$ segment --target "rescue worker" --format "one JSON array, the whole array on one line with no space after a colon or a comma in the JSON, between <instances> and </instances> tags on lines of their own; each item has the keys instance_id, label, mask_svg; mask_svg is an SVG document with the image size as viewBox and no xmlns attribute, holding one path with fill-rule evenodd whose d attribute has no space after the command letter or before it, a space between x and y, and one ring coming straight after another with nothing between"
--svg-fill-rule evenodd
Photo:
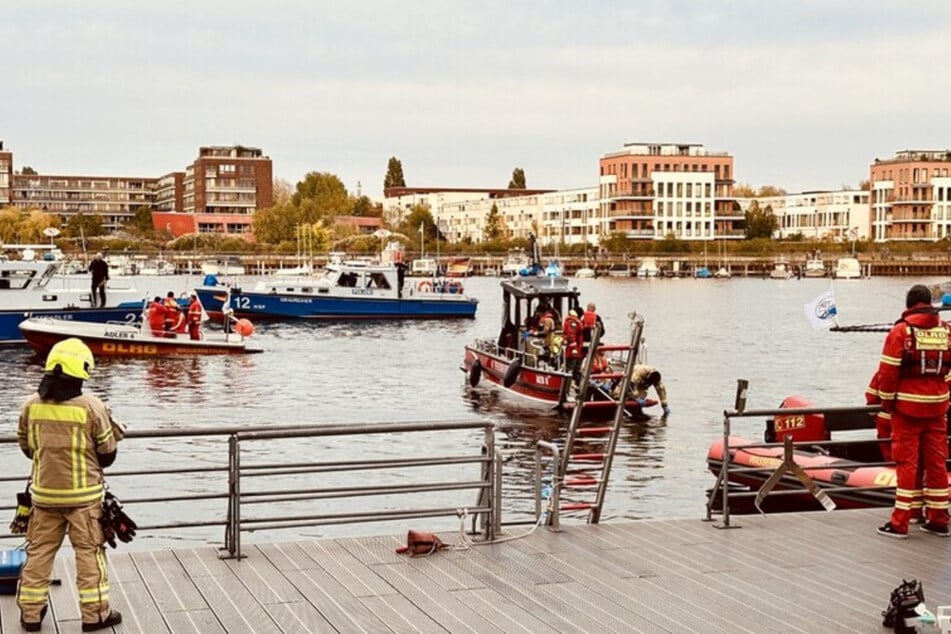
<instances>
[{"instance_id":1,"label":"rescue worker","mask_svg":"<svg viewBox=\"0 0 951 634\"><path fill-rule=\"evenodd\" d=\"M161 297L156 296L150 304L148 308L148 322L152 335L157 337L164 336L165 326L165 319L167 311Z\"/></svg>"},{"instance_id":2,"label":"rescue worker","mask_svg":"<svg viewBox=\"0 0 951 634\"><path fill-rule=\"evenodd\" d=\"M180 307L173 291L169 291L164 302L164 306L166 310L164 321L164 329L166 337L175 337L174 333L178 332L180 328L184 325L184 318Z\"/></svg>"},{"instance_id":3,"label":"rescue worker","mask_svg":"<svg viewBox=\"0 0 951 634\"><path fill-rule=\"evenodd\" d=\"M659 371L649 365L635 365L632 369L630 377L630 388L632 395L641 407L645 406L649 388L653 387L661 404L664 418L668 416L670 412L667 399L667 393ZM614 397L620 399L619 391L621 383L619 379L612 392Z\"/></svg>"},{"instance_id":4,"label":"rescue worker","mask_svg":"<svg viewBox=\"0 0 951 634\"><path fill-rule=\"evenodd\" d=\"M191 340L200 340L201 336L200 331L203 311L202 306L198 299L197 294L193 293L190 296L190 302L188 310L188 329Z\"/></svg>"},{"instance_id":5,"label":"rescue worker","mask_svg":"<svg viewBox=\"0 0 951 634\"><path fill-rule=\"evenodd\" d=\"M948 485L946 463L948 453L946 415L949 402L948 371L951 366L951 327L939 318L937 309L933 307L931 292L925 285L911 286L906 296L906 309L887 335L883 347L878 370L878 388L882 409L891 415L892 431L892 456L895 460L897 477L895 505L889 521L877 529L880 535L906 539L914 500L919 458L924 462L924 523L919 527L922 531L944 537L948 537Z\"/></svg>"},{"instance_id":6,"label":"rescue worker","mask_svg":"<svg viewBox=\"0 0 951 634\"><path fill-rule=\"evenodd\" d=\"M565 372L571 374L573 384L577 386L580 382L580 369L584 353L584 346L583 325L577 310L573 308L569 312L564 321L563 328L563 341L565 352Z\"/></svg>"},{"instance_id":7,"label":"rescue worker","mask_svg":"<svg viewBox=\"0 0 951 634\"><path fill-rule=\"evenodd\" d=\"M94 366L94 359L88 347L76 337L55 344L47 356L44 375L37 392L26 401L21 410L18 426L18 443L22 452L33 461L31 487L33 509L27 532L26 560L22 570L17 595L21 624L26 631L40 631L48 605L48 592L53 564L64 537L67 532L75 555L77 584L83 631L93 631L114 626L122 621L121 613L110 609L107 568L102 527L103 468L113 464L118 450L106 405L95 396L82 394L82 386Z\"/></svg>"},{"instance_id":8,"label":"rescue worker","mask_svg":"<svg viewBox=\"0 0 951 634\"><path fill-rule=\"evenodd\" d=\"M585 347L587 347L591 340L593 331L596 325L600 326L602 338L604 336L605 330L602 318L596 313L596 304L593 302L589 302L582 316L582 321L584 332L584 337Z\"/></svg>"}]
</instances>

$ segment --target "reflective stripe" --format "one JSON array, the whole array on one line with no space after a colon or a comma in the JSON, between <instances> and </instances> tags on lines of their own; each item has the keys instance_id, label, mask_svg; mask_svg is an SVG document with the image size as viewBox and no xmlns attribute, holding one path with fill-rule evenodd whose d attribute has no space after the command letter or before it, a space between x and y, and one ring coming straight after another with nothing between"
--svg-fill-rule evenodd
<instances>
[{"instance_id":1,"label":"reflective stripe","mask_svg":"<svg viewBox=\"0 0 951 634\"><path fill-rule=\"evenodd\" d=\"M33 502L41 505L62 506L79 506L85 503L94 502L101 498L103 489L101 484L96 485L82 489L74 490L46 489L33 484L31 488Z\"/></svg>"},{"instance_id":2,"label":"reflective stripe","mask_svg":"<svg viewBox=\"0 0 951 634\"><path fill-rule=\"evenodd\" d=\"M899 496L907 498L911 498L915 497L916 493L920 496L920 492L915 490L910 490L906 489L896 488L896 496Z\"/></svg>"},{"instance_id":3,"label":"reflective stripe","mask_svg":"<svg viewBox=\"0 0 951 634\"><path fill-rule=\"evenodd\" d=\"M113 438L113 433L111 425L110 425L107 430L101 433L97 436L95 440L97 445L103 444L109 440Z\"/></svg>"},{"instance_id":4,"label":"reflective stripe","mask_svg":"<svg viewBox=\"0 0 951 634\"><path fill-rule=\"evenodd\" d=\"M48 596L48 587L33 587L25 586L21 584L18 591L19 600L24 603L46 603Z\"/></svg>"},{"instance_id":5,"label":"reflective stripe","mask_svg":"<svg viewBox=\"0 0 951 634\"><path fill-rule=\"evenodd\" d=\"M947 497L949 494L949 488L924 488L923 493L928 496L941 497Z\"/></svg>"},{"instance_id":6,"label":"reflective stripe","mask_svg":"<svg viewBox=\"0 0 951 634\"><path fill-rule=\"evenodd\" d=\"M87 422L88 416L88 411L84 406L41 403L35 403L29 406L29 417L32 423L38 419L48 421L78 424L83 425Z\"/></svg>"},{"instance_id":7,"label":"reflective stripe","mask_svg":"<svg viewBox=\"0 0 951 634\"><path fill-rule=\"evenodd\" d=\"M943 394L933 395L923 395L900 392L897 393L897 399L908 402L927 403L940 403L947 400L949 396L947 390Z\"/></svg>"},{"instance_id":8,"label":"reflective stripe","mask_svg":"<svg viewBox=\"0 0 951 634\"><path fill-rule=\"evenodd\" d=\"M889 356L882 354L879 361L883 364L898 367L901 363L901 359Z\"/></svg>"},{"instance_id":9,"label":"reflective stripe","mask_svg":"<svg viewBox=\"0 0 951 634\"><path fill-rule=\"evenodd\" d=\"M902 501L896 498L895 504L895 508L901 510L911 510L911 506L910 503Z\"/></svg>"}]
</instances>

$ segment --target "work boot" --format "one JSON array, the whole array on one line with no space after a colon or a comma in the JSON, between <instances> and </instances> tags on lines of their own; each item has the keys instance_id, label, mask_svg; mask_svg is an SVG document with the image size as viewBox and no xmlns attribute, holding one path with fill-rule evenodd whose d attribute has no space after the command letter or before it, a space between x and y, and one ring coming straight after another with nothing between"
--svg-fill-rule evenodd
<instances>
[{"instance_id":1,"label":"work boot","mask_svg":"<svg viewBox=\"0 0 951 634\"><path fill-rule=\"evenodd\" d=\"M85 632L95 631L108 628L120 624L122 621L122 617L121 613L115 610L111 610L109 615L107 618L96 623L82 623L82 631Z\"/></svg>"},{"instance_id":2,"label":"work boot","mask_svg":"<svg viewBox=\"0 0 951 634\"><path fill-rule=\"evenodd\" d=\"M48 604L42 608L40 615L40 620L35 622L29 621L25 621L21 615L20 621L21 625L26 632L38 632L42 630L43 621L48 609Z\"/></svg>"},{"instance_id":3,"label":"work boot","mask_svg":"<svg viewBox=\"0 0 951 634\"><path fill-rule=\"evenodd\" d=\"M882 526L877 529L878 534L889 537L900 539L907 539L907 533L900 532L889 522Z\"/></svg>"}]
</instances>

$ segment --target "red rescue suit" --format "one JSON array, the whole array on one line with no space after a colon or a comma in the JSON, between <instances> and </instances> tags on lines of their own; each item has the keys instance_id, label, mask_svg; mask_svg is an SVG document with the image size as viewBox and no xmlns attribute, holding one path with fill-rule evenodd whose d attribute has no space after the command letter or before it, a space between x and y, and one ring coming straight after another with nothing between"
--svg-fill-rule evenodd
<instances>
[{"instance_id":1,"label":"red rescue suit","mask_svg":"<svg viewBox=\"0 0 951 634\"><path fill-rule=\"evenodd\" d=\"M191 302L188 309L188 329L191 340L198 340L201 338L200 333L200 329L202 318L202 306L198 299L194 298Z\"/></svg>"},{"instance_id":2,"label":"red rescue suit","mask_svg":"<svg viewBox=\"0 0 951 634\"><path fill-rule=\"evenodd\" d=\"M563 333L566 359L581 359L583 356L583 345L584 341L583 334L583 324L577 317L570 313L565 319L563 326Z\"/></svg>"},{"instance_id":3,"label":"red rescue suit","mask_svg":"<svg viewBox=\"0 0 951 634\"><path fill-rule=\"evenodd\" d=\"M162 302L158 301L154 301L149 305L148 312L148 322L153 336L162 336L164 331L166 314L167 310Z\"/></svg>"},{"instance_id":4,"label":"red rescue suit","mask_svg":"<svg viewBox=\"0 0 951 634\"><path fill-rule=\"evenodd\" d=\"M166 310L164 327L165 333L185 332L185 320L180 307L176 298L172 297L167 297L164 302Z\"/></svg>"},{"instance_id":5,"label":"red rescue suit","mask_svg":"<svg viewBox=\"0 0 951 634\"><path fill-rule=\"evenodd\" d=\"M895 505L890 522L897 532L906 533L916 494L916 477L919 465L919 454L924 465L924 501L926 522L939 527L948 525L947 424L946 415L949 403L948 372L951 367L951 329L929 304L919 303L906 310L885 339L878 371L878 391L884 412L891 414L892 430L892 456L896 463L897 480Z\"/></svg>"}]
</instances>

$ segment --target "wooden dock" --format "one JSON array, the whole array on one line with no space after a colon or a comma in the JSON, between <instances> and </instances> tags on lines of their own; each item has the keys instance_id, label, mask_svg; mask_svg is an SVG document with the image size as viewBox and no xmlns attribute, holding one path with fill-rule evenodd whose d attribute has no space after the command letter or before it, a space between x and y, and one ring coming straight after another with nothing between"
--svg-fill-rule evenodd
<instances>
[{"instance_id":1,"label":"wooden dock","mask_svg":"<svg viewBox=\"0 0 951 634\"><path fill-rule=\"evenodd\" d=\"M525 538L412 558L394 553L404 536L314 540L248 546L244 561L219 560L216 548L146 551L110 551L112 605L123 612L124 622L114 631L127 633L432 632L746 632L753 633L880 632L881 616L892 590L905 579L922 579L928 608L951 603L951 540L922 533L914 525L907 541L881 537L874 529L888 518L887 510L733 517L743 528L722 530L698 519L609 522L598 525L568 525L558 534L540 528ZM55 571L64 583L51 589L51 608L43 632L80 632L72 559L61 555ZM20 632L14 596L0 596L0 633ZM459 544L459 535L444 534L446 543ZM425 529L425 520L412 523L414 528ZM528 529L509 529L514 536Z\"/></svg>"}]
</instances>

